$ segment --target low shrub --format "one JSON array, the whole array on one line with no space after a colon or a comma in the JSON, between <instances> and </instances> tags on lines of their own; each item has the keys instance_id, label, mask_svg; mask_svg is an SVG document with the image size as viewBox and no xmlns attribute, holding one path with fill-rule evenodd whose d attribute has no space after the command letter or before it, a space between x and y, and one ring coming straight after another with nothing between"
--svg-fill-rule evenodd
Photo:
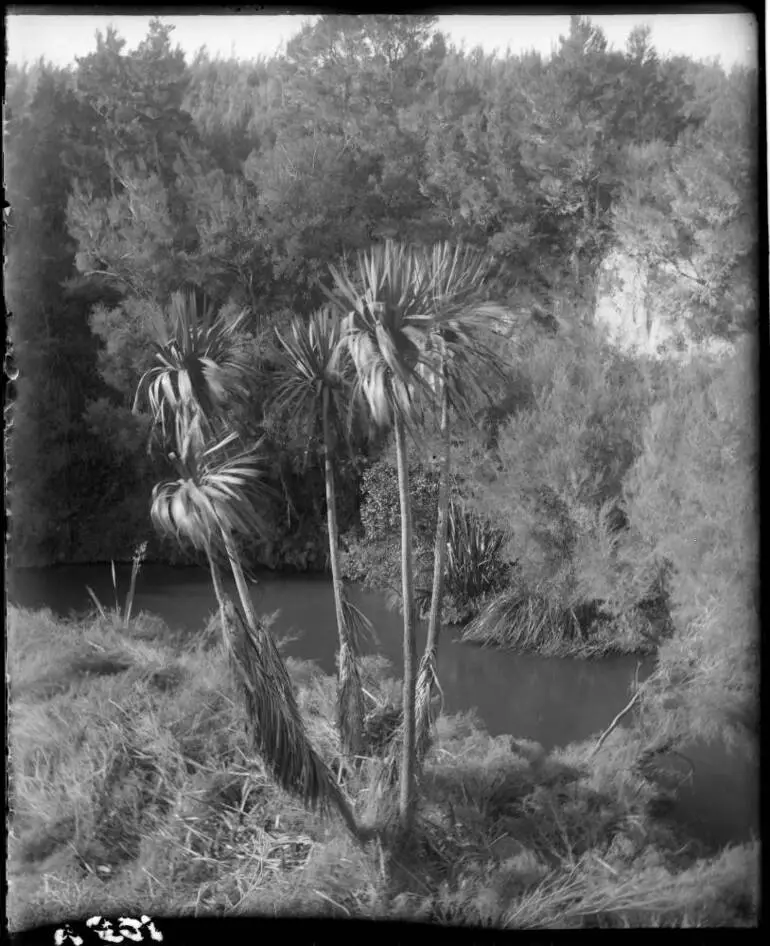
<instances>
[{"instance_id":1,"label":"low shrub","mask_svg":"<svg viewBox=\"0 0 770 946\"><path fill-rule=\"evenodd\" d=\"M759 547L757 494L758 444L756 424L756 345L748 338L730 355L722 359L700 358L671 369L664 378L658 405L651 413L644 429L643 451L625 479L626 504L630 523L654 556L669 563L668 585L674 633L659 649L657 668L645 702L650 738L675 745L695 737L726 740L757 750L758 742L759 621L758 610Z\"/></svg>"},{"instance_id":2,"label":"low shrub","mask_svg":"<svg viewBox=\"0 0 770 946\"><path fill-rule=\"evenodd\" d=\"M497 640L541 652L586 654L584 643L592 637L596 654L610 650L648 650L667 627L662 617L653 629L645 620L651 601L665 612L664 563L654 554L648 539L629 527L622 497L622 479L642 449L642 430L652 397L643 364L613 350L597 330L575 326L572 332L536 339L519 365L533 391L531 402L508 418L500 428L494 455L467 456L470 472L465 481L466 505L492 521L507 535L501 558L517 565L500 601L487 602L487 610L472 632L475 639Z\"/></svg>"},{"instance_id":3,"label":"low shrub","mask_svg":"<svg viewBox=\"0 0 770 946\"><path fill-rule=\"evenodd\" d=\"M493 527L490 522L453 499L449 505L445 583L445 615L451 623L462 623L478 611L489 596L502 589L511 571L511 567L501 556L507 538L504 532Z\"/></svg>"},{"instance_id":4,"label":"low shrub","mask_svg":"<svg viewBox=\"0 0 770 946\"><path fill-rule=\"evenodd\" d=\"M442 621L453 624L463 623L480 609L488 597L503 586L511 568L502 555L506 535L464 504L454 483L455 495L449 508L446 561L442 607ZM393 606L401 607L400 510L396 471L388 457L377 462L364 474L362 482L363 496L361 507L362 536L346 535L347 549L343 557L343 569L347 578L386 593ZM426 617L430 608L437 511L438 481L436 472L419 461L410 467L410 483L414 532L415 600L421 617Z\"/></svg>"}]
</instances>

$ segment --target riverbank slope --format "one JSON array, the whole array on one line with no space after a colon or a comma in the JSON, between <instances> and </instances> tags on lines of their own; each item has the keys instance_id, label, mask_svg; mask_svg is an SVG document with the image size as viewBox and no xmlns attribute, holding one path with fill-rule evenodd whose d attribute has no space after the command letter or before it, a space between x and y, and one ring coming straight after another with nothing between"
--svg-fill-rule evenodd
<instances>
[{"instance_id":1,"label":"riverbank slope","mask_svg":"<svg viewBox=\"0 0 770 946\"><path fill-rule=\"evenodd\" d=\"M592 758L593 741L546 753L537 744L487 734L473 714L442 716L420 788L420 808L414 845L384 874L377 850L358 848L336 821L323 822L273 787L249 751L236 694L215 634L191 636L170 631L160 620L142 613L125 628L110 617L63 621L50 613L9 609L10 739L9 923L12 930L99 914L153 915L321 915L411 919L515 928L614 926L752 926L758 919L758 844L707 850L666 821L662 792L635 767L634 733L615 732ZM288 661L311 737L329 764L339 766L339 747L331 725L335 683L310 662ZM389 802L373 790L377 761L372 759L360 772L345 775L344 786L362 821L382 818ZM399 691L380 659L367 660L366 686L379 710Z\"/></svg>"}]
</instances>

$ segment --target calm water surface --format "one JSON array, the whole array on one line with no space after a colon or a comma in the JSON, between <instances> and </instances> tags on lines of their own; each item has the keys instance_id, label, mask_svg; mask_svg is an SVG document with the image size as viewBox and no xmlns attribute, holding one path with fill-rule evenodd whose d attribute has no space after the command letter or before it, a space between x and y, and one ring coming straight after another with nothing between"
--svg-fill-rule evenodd
<instances>
[{"instance_id":1,"label":"calm water surface","mask_svg":"<svg viewBox=\"0 0 770 946\"><path fill-rule=\"evenodd\" d=\"M491 735L506 734L539 742L546 750L599 734L628 700L637 658L622 656L593 661L537 657L461 644L450 632L442 636L439 657L439 674L448 713L476 709ZM751 766L717 748L697 746L688 753L697 767L694 783L681 791L680 814L703 836L720 843L743 840L758 832L758 789L756 772ZM257 610L280 613L272 629L278 638L290 638L284 654L314 661L327 673L333 673L337 637L333 597L329 578L282 576L269 573L251 588ZM206 571L145 565L138 578L134 608L158 614L172 627L193 632L203 627L217 605ZM92 607L85 585L90 585L106 607L114 600L109 566L61 566L49 569L18 571L10 580L9 599L25 607L49 607L61 616ZM351 597L375 625L378 640L368 648L391 659L396 676L403 667L401 648L402 620L399 614L388 610L380 596L354 588ZM117 566L118 586L122 602L129 582L130 566ZM424 649L426 630L422 623L418 628L418 653ZM648 660L639 674L643 679L652 669Z\"/></svg>"}]
</instances>

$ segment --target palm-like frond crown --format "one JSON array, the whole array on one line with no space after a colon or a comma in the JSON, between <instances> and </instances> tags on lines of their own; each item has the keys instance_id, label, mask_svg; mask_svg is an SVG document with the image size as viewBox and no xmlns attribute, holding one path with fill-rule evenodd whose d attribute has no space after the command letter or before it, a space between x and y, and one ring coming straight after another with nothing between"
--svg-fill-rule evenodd
<instances>
[{"instance_id":1,"label":"palm-like frond crown","mask_svg":"<svg viewBox=\"0 0 770 946\"><path fill-rule=\"evenodd\" d=\"M483 301L484 282L489 268L487 260L476 251L444 242L422 252L420 264L424 268L432 322L425 339L425 356L420 367L421 373L435 382L438 376L442 376L451 407L462 413L471 415L480 398L489 398L489 387L504 377L500 354L496 347L496 330L502 328L504 317L509 313L505 307Z\"/></svg>"},{"instance_id":2,"label":"palm-like frond crown","mask_svg":"<svg viewBox=\"0 0 770 946\"><path fill-rule=\"evenodd\" d=\"M341 269L329 267L336 286L329 296L333 303L345 316L343 326L344 340L356 369L355 394L367 403L373 420L378 426L389 427L397 417L411 427L419 414L413 391L428 387L418 368L425 359L424 336L431 323L427 273L414 249L388 241L358 255L356 269L353 273L346 262Z\"/></svg>"},{"instance_id":3,"label":"palm-like frond crown","mask_svg":"<svg viewBox=\"0 0 770 946\"><path fill-rule=\"evenodd\" d=\"M153 489L151 515L155 528L161 533L190 544L198 550L209 553L222 552L222 534L265 535L265 525L257 508L269 491L263 481L264 473L259 462L261 442L249 449L239 448L237 434L231 433L224 437L210 442L206 449L198 449L197 443L192 447L189 436L180 454L171 454L180 475L178 479L159 484Z\"/></svg>"},{"instance_id":4,"label":"palm-like frond crown","mask_svg":"<svg viewBox=\"0 0 770 946\"><path fill-rule=\"evenodd\" d=\"M201 432L205 428L212 429L229 399L245 394L246 361L241 332L247 313L243 312L229 324L220 317L214 317L209 307L199 316L195 295L175 292L168 311L155 320L155 364L141 377L134 402L134 410L147 398L155 427L159 424L165 439L170 418L190 431L193 414L199 416ZM177 432L177 441L181 441L183 434L181 430Z\"/></svg>"},{"instance_id":5,"label":"palm-like frond crown","mask_svg":"<svg viewBox=\"0 0 770 946\"><path fill-rule=\"evenodd\" d=\"M332 308L327 306L313 312L309 319L293 318L286 337L276 328L278 372L278 385L273 397L273 405L282 415L305 420L305 431L308 442L317 434L325 415L332 437L348 445L353 410L351 362L340 342L342 338L342 322ZM346 430L342 420L346 413L350 421Z\"/></svg>"}]
</instances>

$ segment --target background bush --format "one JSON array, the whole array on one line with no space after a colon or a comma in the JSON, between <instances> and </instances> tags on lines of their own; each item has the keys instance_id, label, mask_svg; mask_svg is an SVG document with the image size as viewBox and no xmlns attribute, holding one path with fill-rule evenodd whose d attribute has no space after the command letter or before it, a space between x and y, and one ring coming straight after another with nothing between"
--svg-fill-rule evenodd
<instances>
[{"instance_id":1,"label":"background bush","mask_svg":"<svg viewBox=\"0 0 770 946\"><path fill-rule=\"evenodd\" d=\"M651 411L643 432L643 451L626 477L625 494L630 523L658 559L671 563L670 597L675 634L660 650L650 706L650 730L658 730L661 740L721 736L753 745L758 732L758 557L759 553L757 491L758 454L756 385L757 351L753 340L746 339L733 354L721 359L698 359L669 373L665 393Z\"/></svg>"},{"instance_id":2,"label":"background bush","mask_svg":"<svg viewBox=\"0 0 770 946\"><path fill-rule=\"evenodd\" d=\"M511 341L522 345L530 322L542 332L575 333L594 312L600 267L613 248L644 262L664 319L685 325L693 336L731 338L754 327L756 312L757 71L657 56L644 27L634 30L624 51L614 50L590 19L575 16L549 59L534 54L496 56L450 48L432 16L321 16L268 61L243 62L200 54L187 62L167 25L153 20L146 38L132 50L109 29L71 69L9 66L7 178L10 204L6 297L19 379L12 396L19 441L13 445L10 492L16 564L109 559L146 537L140 514L148 503L143 451L125 451L135 432L127 410L135 381L149 365L147 319L177 289L192 288L229 311L250 310L257 374L251 424L260 425L272 370L263 345L273 329L320 304L330 263L386 237L427 244L448 238L480 249L494 264L488 292L517 314ZM563 356L543 345L501 403L480 420L490 447L511 411L527 402L531 421L513 432L525 442L541 435L552 463L574 469L581 482L566 489L563 470L551 469L543 482L563 499L593 505L614 495L633 454L636 419L613 400L634 384L614 381L588 389L585 377L601 371L594 340ZM289 523L262 563L303 569L320 567L320 511L305 509L299 486L289 497L298 514L286 516L284 493L271 513L274 524ZM630 361L609 360L606 372L637 373ZM684 252L698 269L679 278ZM114 530L117 508L124 524Z\"/></svg>"},{"instance_id":3,"label":"background bush","mask_svg":"<svg viewBox=\"0 0 770 946\"><path fill-rule=\"evenodd\" d=\"M392 604L400 608L401 554L400 513L397 473L391 454L387 451L364 472L361 479L360 527L345 536L346 549L343 555L343 567L346 577L387 593ZM450 503L442 619L450 624L462 623L475 614L491 594L503 588L510 569L502 554L505 534L492 526L484 516L464 506L462 480L456 475L453 480L454 497ZM434 549L438 494L438 471L427 461L413 461L410 467L410 487L413 513L416 598L419 613L425 617L429 611L432 591Z\"/></svg>"},{"instance_id":4,"label":"background bush","mask_svg":"<svg viewBox=\"0 0 770 946\"><path fill-rule=\"evenodd\" d=\"M524 404L500 426L495 451L474 461L472 454L465 457L476 473L466 481L469 502L507 532L506 560L517 563L514 584L518 594L537 597L540 606L560 613L570 611L582 615L583 631L599 616L612 623L624 620L644 606L665 599L665 566L642 535L629 524L623 505L622 480L643 448L643 428L654 396L645 362L609 347L599 329L587 325L537 337L516 353L517 367L532 392L530 404Z\"/></svg>"}]
</instances>

